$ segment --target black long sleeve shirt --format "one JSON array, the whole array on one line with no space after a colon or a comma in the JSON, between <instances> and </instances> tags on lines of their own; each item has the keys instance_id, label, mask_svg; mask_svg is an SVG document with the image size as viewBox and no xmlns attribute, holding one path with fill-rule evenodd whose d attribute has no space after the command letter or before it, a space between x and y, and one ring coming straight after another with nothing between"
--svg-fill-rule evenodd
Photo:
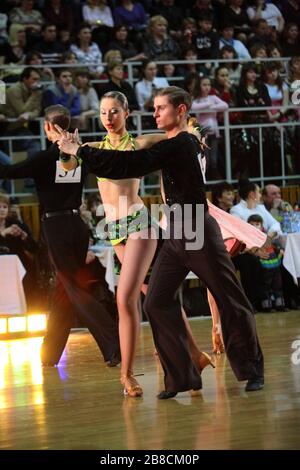
<instances>
[{"instance_id":1,"label":"black long sleeve shirt","mask_svg":"<svg viewBox=\"0 0 300 470\"><path fill-rule=\"evenodd\" d=\"M32 159L28 159L16 164L10 165L0 164L0 178L15 179L21 179L30 177L34 179L38 196L41 206L42 212L47 212L71 209L78 209L81 204L82 193L84 181L87 171L85 163L81 165L80 170L72 171L67 173L61 169L59 158L59 150L56 144L52 144L47 150L39 152Z\"/></svg>"},{"instance_id":2,"label":"black long sleeve shirt","mask_svg":"<svg viewBox=\"0 0 300 470\"><path fill-rule=\"evenodd\" d=\"M158 143L148 149L143 149L135 151L122 151L97 149L86 146L80 147L77 153L78 157L82 159L89 171L100 177L105 177L113 179L119 179L139 177L161 169L167 205L171 206L175 204L182 206L185 204L191 204L194 208L196 204L204 204L205 210L207 210L204 181L200 163L201 159L201 155L199 142L197 138L187 132L181 132L175 137Z\"/></svg>"}]
</instances>

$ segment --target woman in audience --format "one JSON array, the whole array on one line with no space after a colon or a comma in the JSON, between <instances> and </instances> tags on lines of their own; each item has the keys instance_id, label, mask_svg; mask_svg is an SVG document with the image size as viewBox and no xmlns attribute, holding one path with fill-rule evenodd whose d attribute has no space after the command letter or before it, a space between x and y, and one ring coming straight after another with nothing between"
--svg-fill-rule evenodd
<instances>
[{"instance_id":1,"label":"woman in audience","mask_svg":"<svg viewBox=\"0 0 300 470\"><path fill-rule=\"evenodd\" d=\"M278 63L267 62L264 66L261 77L262 81L267 88L273 109L267 112L270 122L277 122L283 120L286 109L289 103L289 92L288 87L283 81L279 74Z\"/></svg>"},{"instance_id":2,"label":"woman in audience","mask_svg":"<svg viewBox=\"0 0 300 470\"><path fill-rule=\"evenodd\" d=\"M88 130L90 126L88 120L93 117L97 115L99 108L99 100L96 91L93 87L90 82L90 74L86 71L78 71L75 75L75 85L79 93L80 97L80 114L78 118L76 118L76 126L81 130Z\"/></svg>"},{"instance_id":3,"label":"woman in audience","mask_svg":"<svg viewBox=\"0 0 300 470\"><path fill-rule=\"evenodd\" d=\"M249 0L250 5L247 9L247 13L251 22L254 22L260 19L265 19L270 27L275 29L280 32L282 32L284 27L284 19L280 11L274 4L270 2L266 3L266 0Z\"/></svg>"},{"instance_id":4,"label":"woman in audience","mask_svg":"<svg viewBox=\"0 0 300 470\"><path fill-rule=\"evenodd\" d=\"M142 4L140 3L136 3L131 0L121 0L120 5L115 8L113 13L116 26L125 25L131 31L137 32L145 30L147 26L148 22L146 13Z\"/></svg>"},{"instance_id":5,"label":"woman in audience","mask_svg":"<svg viewBox=\"0 0 300 470\"><path fill-rule=\"evenodd\" d=\"M258 160L259 150L258 132L256 128L256 124L262 122L268 122L268 116L266 111L249 111L248 109L252 107L262 107L271 106L271 100L269 96L267 87L259 82L256 70L256 66L253 62L243 65L241 76L240 83L237 89L236 96L236 102L238 107L246 108L245 112L241 112L241 120L248 124L253 123L253 128L242 129L237 139L234 143L239 162L238 175L241 177L256 176L259 171L259 162Z\"/></svg>"},{"instance_id":6,"label":"woman in audience","mask_svg":"<svg viewBox=\"0 0 300 470\"><path fill-rule=\"evenodd\" d=\"M158 61L161 60L175 60L179 58L180 52L178 43L168 35L167 30L168 26L168 22L163 16L157 15L152 17L151 17L149 25L149 34L146 38L143 48L144 54L150 59Z\"/></svg>"},{"instance_id":7,"label":"woman in audience","mask_svg":"<svg viewBox=\"0 0 300 470\"><path fill-rule=\"evenodd\" d=\"M144 53L138 53L136 46L132 42L128 40L128 28L123 25L115 27L112 40L109 44L108 49L111 50L119 50L124 61L137 61L142 60L146 58Z\"/></svg>"},{"instance_id":8,"label":"woman in audience","mask_svg":"<svg viewBox=\"0 0 300 470\"><path fill-rule=\"evenodd\" d=\"M100 76L104 69L102 62L102 53L96 43L92 41L92 34L90 26L85 24L83 24L79 27L77 39L76 43L71 45L71 50L76 56L78 62L85 65L91 63L98 65L89 66L88 69L91 75L96 78Z\"/></svg>"},{"instance_id":9,"label":"woman in audience","mask_svg":"<svg viewBox=\"0 0 300 470\"><path fill-rule=\"evenodd\" d=\"M289 93L288 86L283 81L279 74L278 64L276 63L269 62L264 65L261 78L268 90L272 105L272 109L266 112L271 123L278 122L286 122L289 114L287 107L289 103ZM280 142L281 136L280 131L276 128L273 127L269 129L265 129L264 135L265 139L268 139L266 151L264 158L265 174L274 176L281 173L281 165ZM286 149L287 151L291 143L290 140L290 134L288 128L283 128ZM292 162L288 162L288 166L290 166ZM286 152L290 155L290 150Z\"/></svg>"},{"instance_id":10,"label":"woman in audience","mask_svg":"<svg viewBox=\"0 0 300 470\"><path fill-rule=\"evenodd\" d=\"M113 28L114 24L112 13L110 8L107 4L107 0L87 0L86 4L82 8L82 16L85 23L89 24L92 30L93 31L100 26L105 26L108 28Z\"/></svg>"},{"instance_id":11,"label":"woman in audience","mask_svg":"<svg viewBox=\"0 0 300 470\"><path fill-rule=\"evenodd\" d=\"M237 62L227 62L224 64L229 72L229 78L233 83L237 83L239 82L241 73L242 65ZM238 56L235 50L232 46L225 46L220 50L219 55L220 53L220 59L230 60L234 59L238 59Z\"/></svg>"},{"instance_id":12,"label":"woman in audience","mask_svg":"<svg viewBox=\"0 0 300 470\"><path fill-rule=\"evenodd\" d=\"M142 111L151 111L153 106L153 95L156 89L161 88L169 86L166 78L161 77L157 77L157 66L155 62L151 60L145 60L142 65L141 72L142 79L137 82L135 86L135 90L138 103L139 107Z\"/></svg>"},{"instance_id":13,"label":"woman in audience","mask_svg":"<svg viewBox=\"0 0 300 470\"><path fill-rule=\"evenodd\" d=\"M114 25L111 9L107 4L107 0L87 0L86 4L82 8L82 14L84 22L90 26L92 31L92 37L95 42L103 49L105 49L107 45L110 38L111 32Z\"/></svg>"},{"instance_id":14,"label":"woman in audience","mask_svg":"<svg viewBox=\"0 0 300 470\"><path fill-rule=\"evenodd\" d=\"M299 28L297 24L295 23L288 23L285 27L283 34L282 46L284 57L292 57L298 55L300 50L300 43Z\"/></svg>"},{"instance_id":15,"label":"woman in audience","mask_svg":"<svg viewBox=\"0 0 300 470\"><path fill-rule=\"evenodd\" d=\"M8 196L0 193L0 246L5 247L8 251L8 253L17 255L20 259L26 270L26 274L23 281L24 285L25 293L28 302L30 303L34 300L33 295L36 289L37 278L36 275L36 268L33 255L37 250L37 244L33 238L29 229L26 225L11 217L9 213L10 205Z\"/></svg>"},{"instance_id":16,"label":"woman in audience","mask_svg":"<svg viewBox=\"0 0 300 470\"><path fill-rule=\"evenodd\" d=\"M115 91L123 93L127 98L129 105L130 111L138 110L139 107L133 87L124 78L124 69L123 64L118 61L112 61L107 64L107 74L109 78L109 82L102 87L100 91L102 95L111 91Z\"/></svg>"},{"instance_id":17,"label":"woman in audience","mask_svg":"<svg viewBox=\"0 0 300 470\"><path fill-rule=\"evenodd\" d=\"M228 0L224 8L223 15L224 13L223 19L224 23L234 25L235 35L239 40L245 42L248 35L250 34L251 30L248 16L246 11L245 4L244 0Z\"/></svg>"},{"instance_id":18,"label":"woman in audience","mask_svg":"<svg viewBox=\"0 0 300 470\"><path fill-rule=\"evenodd\" d=\"M33 33L40 33L42 25L44 21L42 14L37 10L33 9L34 4L34 0L21 0L21 3L19 7L13 8L9 14L9 20L12 26L16 24L22 25L28 33L32 34Z\"/></svg>"},{"instance_id":19,"label":"woman in audience","mask_svg":"<svg viewBox=\"0 0 300 470\"><path fill-rule=\"evenodd\" d=\"M218 97L223 101L227 103L230 108L236 106L236 100L235 96L236 92L236 87L231 81L229 77L229 71L225 65L222 65L215 69L215 79L213 85L213 90ZM236 123L239 118L239 113L235 112L229 114L230 123ZM223 117L221 113L218 117L220 122L224 122Z\"/></svg>"},{"instance_id":20,"label":"woman in audience","mask_svg":"<svg viewBox=\"0 0 300 470\"><path fill-rule=\"evenodd\" d=\"M213 187L211 196L212 198L212 203L217 207L228 213L233 206L234 200L235 199L234 190L233 186L225 181L219 183Z\"/></svg>"},{"instance_id":21,"label":"woman in audience","mask_svg":"<svg viewBox=\"0 0 300 470\"><path fill-rule=\"evenodd\" d=\"M182 52L182 56L181 59L189 62L185 63L187 64L182 64L178 66L177 71L177 76L182 76L185 80L190 74L194 73L198 75L198 76L201 75L200 69L199 65L194 62L198 60L197 51L196 47L192 44L185 47Z\"/></svg>"},{"instance_id":22,"label":"woman in audience","mask_svg":"<svg viewBox=\"0 0 300 470\"><path fill-rule=\"evenodd\" d=\"M8 64L12 63L16 63L23 64L25 60L25 55L28 48L27 45L26 32L24 26L20 25L14 25L10 27L10 32L8 42L4 50L5 52L4 57L4 63Z\"/></svg>"},{"instance_id":23,"label":"woman in audience","mask_svg":"<svg viewBox=\"0 0 300 470\"><path fill-rule=\"evenodd\" d=\"M209 151L207 152L208 160L208 175L213 179L218 179L220 176L220 170L218 150L218 142L220 135L219 129L218 128L217 113L228 109L228 104L224 101L223 101L215 95L211 95L211 83L209 77L199 77L199 88L194 90L194 92L191 111L195 113L198 121L203 127L208 127L208 143ZM208 112L202 112L204 111L210 111Z\"/></svg>"},{"instance_id":24,"label":"woman in audience","mask_svg":"<svg viewBox=\"0 0 300 470\"><path fill-rule=\"evenodd\" d=\"M192 72L188 73L183 83L183 89L184 89L189 92L191 96L194 96L194 93L197 88L198 91L199 87L199 81L200 77L198 73L199 72Z\"/></svg>"},{"instance_id":25,"label":"woman in audience","mask_svg":"<svg viewBox=\"0 0 300 470\"><path fill-rule=\"evenodd\" d=\"M281 47L276 43L271 43L267 49L267 54L269 58L279 59L283 57L283 52ZM287 70L287 68L284 62L278 61L276 61L279 71L280 74L285 75Z\"/></svg>"}]
</instances>

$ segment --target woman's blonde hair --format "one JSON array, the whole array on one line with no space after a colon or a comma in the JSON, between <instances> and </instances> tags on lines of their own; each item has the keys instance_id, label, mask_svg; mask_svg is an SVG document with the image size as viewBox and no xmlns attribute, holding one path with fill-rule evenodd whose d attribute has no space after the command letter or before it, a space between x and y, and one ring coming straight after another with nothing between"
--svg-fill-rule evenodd
<instances>
[{"instance_id":1,"label":"woman's blonde hair","mask_svg":"<svg viewBox=\"0 0 300 470\"><path fill-rule=\"evenodd\" d=\"M110 49L112 50L107 51L105 55L104 56L104 62L107 63L120 61L121 64L122 62L122 56L120 51L118 50Z\"/></svg>"},{"instance_id":2,"label":"woman's blonde hair","mask_svg":"<svg viewBox=\"0 0 300 470\"><path fill-rule=\"evenodd\" d=\"M14 23L14 24L11 25L9 31L9 37L8 41L11 46L13 47L18 45L18 33L22 31L26 32L25 31L25 27L23 25Z\"/></svg>"},{"instance_id":3,"label":"woman's blonde hair","mask_svg":"<svg viewBox=\"0 0 300 470\"><path fill-rule=\"evenodd\" d=\"M167 28L168 26L168 22L165 17L164 17L161 15L154 15L156 16L152 16L149 21L149 32L152 33L154 26L158 23L162 23L166 25Z\"/></svg>"},{"instance_id":4,"label":"woman's blonde hair","mask_svg":"<svg viewBox=\"0 0 300 470\"><path fill-rule=\"evenodd\" d=\"M9 196L2 192L0 192L0 203L4 203L5 204L9 207L10 205L10 201Z\"/></svg>"}]
</instances>

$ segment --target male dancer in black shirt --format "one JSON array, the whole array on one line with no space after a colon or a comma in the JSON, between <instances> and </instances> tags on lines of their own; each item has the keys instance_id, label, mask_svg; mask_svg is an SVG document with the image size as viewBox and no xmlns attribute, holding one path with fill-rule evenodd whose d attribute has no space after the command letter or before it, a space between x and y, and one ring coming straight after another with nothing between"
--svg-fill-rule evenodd
<instances>
[{"instance_id":1,"label":"male dancer in black shirt","mask_svg":"<svg viewBox=\"0 0 300 470\"><path fill-rule=\"evenodd\" d=\"M55 123L67 130L70 124L70 111L59 104L46 108L44 127L48 139L52 144L47 150L39 152L31 159L12 165L6 165L0 164L0 177L13 179L30 177L34 179L42 211L42 228L52 262L56 271L56 285L47 326L47 331L42 345L41 356L43 364L52 366L58 363L67 341L72 325L76 316L91 332L109 366L116 366L120 361L120 356L116 305L107 288L104 277L104 269L97 278L98 285L95 294L91 294L95 278L86 265L86 258L89 241L89 230L82 220L79 213L79 208L81 204L84 179L88 172L85 163L75 171L67 172L62 169L59 160L60 152L57 145L59 135L55 129Z\"/></svg>"},{"instance_id":2,"label":"male dancer in black shirt","mask_svg":"<svg viewBox=\"0 0 300 470\"><path fill-rule=\"evenodd\" d=\"M171 398L181 391L202 388L201 379L193 363L188 350L186 331L180 310L173 302L174 293L190 270L203 280L215 298L219 308L225 348L232 368L238 380L247 380L246 391L255 391L263 388L264 380L263 357L257 336L253 310L242 289L236 276L233 265L225 248L218 224L208 213L205 194L204 173L201 162L201 152L198 139L187 132L187 114L191 105L190 95L178 87L169 87L158 91L154 101L154 115L158 128L165 130L169 139L158 144L147 150L129 151L108 151L78 145L72 136L63 133L58 146L70 156L64 159L63 167L68 170L80 167L80 158L87 166L89 170L99 176L117 179L136 177L161 169L167 205L174 209L174 220L170 222L170 238L165 240L154 266L144 306L151 325L156 346L165 374L165 389L157 396L162 399ZM186 229L190 223L195 231L194 240L190 240ZM196 217L199 206L204 207L204 215L202 219ZM204 232L203 246L193 242L201 240L201 231Z\"/></svg>"}]
</instances>

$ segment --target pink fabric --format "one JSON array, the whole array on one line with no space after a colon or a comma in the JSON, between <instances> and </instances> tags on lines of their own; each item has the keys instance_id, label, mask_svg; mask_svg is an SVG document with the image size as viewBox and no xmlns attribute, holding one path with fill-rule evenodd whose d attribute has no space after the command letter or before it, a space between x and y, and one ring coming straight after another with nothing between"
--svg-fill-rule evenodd
<instances>
[{"instance_id":1,"label":"pink fabric","mask_svg":"<svg viewBox=\"0 0 300 470\"><path fill-rule=\"evenodd\" d=\"M215 218L220 227L221 231L226 247L228 252L235 242L237 240L245 244L247 249L250 249L256 247L260 247L266 242L267 235L241 219L230 214L220 209L214 205L209 201L207 201L210 215Z\"/></svg>"}]
</instances>

